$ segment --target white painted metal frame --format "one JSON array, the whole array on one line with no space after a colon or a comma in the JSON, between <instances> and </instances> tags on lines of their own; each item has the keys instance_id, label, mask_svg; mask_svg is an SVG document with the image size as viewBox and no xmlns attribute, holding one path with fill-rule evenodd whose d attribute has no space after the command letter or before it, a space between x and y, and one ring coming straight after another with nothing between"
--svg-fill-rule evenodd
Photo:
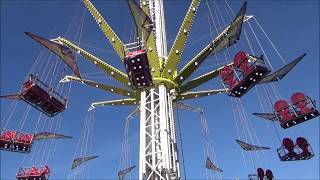
<instances>
[{"instance_id":1,"label":"white painted metal frame","mask_svg":"<svg viewBox=\"0 0 320 180\"><path fill-rule=\"evenodd\" d=\"M154 23L154 27L153 31L155 35L156 39L156 43L158 55L158 57L166 59L167 55L167 43L166 36L165 19L164 14L165 14L163 6L163 0L149 0L149 6L151 18Z\"/></svg>"},{"instance_id":2,"label":"white painted metal frame","mask_svg":"<svg viewBox=\"0 0 320 180\"><path fill-rule=\"evenodd\" d=\"M141 93L140 114L140 146L139 179L156 180L179 179L180 175L178 157L176 138L175 131L176 133L172 104L172 100L164 84Z\"/></svg>"}]
</instances>

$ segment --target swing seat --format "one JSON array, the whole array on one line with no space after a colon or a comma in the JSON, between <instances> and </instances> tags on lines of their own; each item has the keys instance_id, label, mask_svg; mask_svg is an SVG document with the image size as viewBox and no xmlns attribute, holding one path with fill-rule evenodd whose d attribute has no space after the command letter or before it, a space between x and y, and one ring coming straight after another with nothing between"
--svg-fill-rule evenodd
<instances>
[{"instance_id":1,"label":"swing seat","mask_svg":"<svg viewBox=\"0 0 320 180\"><path fill-rule=\"evenodd\" d=\"M261 79L271 72L265 65L263 60L261 57L260 59L256 58L256 60L252 62L249 62L250 58L248 55L246 55L242 50L235 55L234 62L234 66L236 73L241 75L238 80L239 82L238 84L229 90L229 95L232 96L237 97L241 97L246 93L253 87L261 81Z\"/></svg>"},{"instance_id":2,"label":"swing seat","mask_svg":"<svg viewBox=\"0 0 320 180\"><path fill-rule=\"evenodd\" d=\"M0 137L0 150L9 150L13 148L14 140L16 136L16 131L4 130L6 131L1 132Z\"/></svg>"},{"instance_id":3,"label":"swing seat","mask_svg":"<svg viewBox=\"0 0 320 180\"><path fill-rule=\"evenodd\" d=\"M250 61L253 57L254 56L248 55L243 51L239 51L235 56L233 60L234 66L233 65L233 70L236 75L235 83L231 86L228 87L228 92L226 93L230 96L237 97L241 97L245 94L253 87L261 81L265 76L271 72L265 65L264 60L261 58L263 57L259 58L254 57L254 61Z\"/></svg>"},{"instance_id":4,"label":"swing seat","mask_svg":"<svg viewBox=\"0 0 320 180\"><path fill-rule=\"evenodd\" d=\"M152 78L149 66L149 64L146 51L144 50L136 50L138 51L131 52L125 57L124 61L125 65L130 81L131 84L134 89L139 89L151 86L152 84Z\"/></svg>"},{"instance_id":5,"label":"swing seat","mask_svg":"<svg viewBox=\"0 0 320 180\"><path fill-rule=\"evenodd\" d=\"M292 105L287 105L289 116L283 116L284 110L279 107L277 108L275 103L275 109L278 120L279 119L281 127L285 129L307 121L312 119L320 115L319 111L317 110L313 101L307 96L306 96L302 93L299 92L292 95L291 100ZM275 102L278 103L278 102L279 101Z\"/></svg>"},{"instance_id":6,"label":"swing seat","mask_svg":"<svg viewBox=\"0 0 320 180\"><path fill-rule=\"evenodd\" d=\"M19 180L47 180L49 176L50 172L50 170L48 166L43 166L45 167L35 168L37 167L25 168L20 168L16 175L16 179Z\"/></svg>"},{"instance_id":7,"label":"swing seat","mask_svg":"<svg viewBox=\"0 0 320 180\"><path fill-rule=\"evenodd\" d=\"M24 133L20 133L16 131L6 130L2 132L0 136L0 149L10 151L24 153L29 153L31 150L33 140L33 136L32 134Z\"/></svg>"},{"instance_id":8,"label":"swing seat","mask_svg":"<svg viewBox=\"0 0 320 180\"><path fill-rule=\"evenodd\" d=\"M30 79L23 83L22 91L21 96L23 100L37 109L50 117L52 117L65 110L66 108L66 99L65 99L46 85L38 79L33 75L30 75Z\"/></svg>"},{"instance_id":9,"label":"swing seat","mask_svg":"<svg viewBox=\"0 0 320 180\"><path fill-rule=\"evenodd\" d=\"M293 141L289 138L284 138L282 141L282 146L276 150L281 161L293 161L297 160L297 155L295 145Z\"/></svg>"},{"instance_id":10,"label":"swing seat","mask_svg":"<svg viewBox=\"0 0 320 180\"><path fill-rule=\"evenodd\" d=\"M20 135L19 133L14 141L14 148L13 150L17 152L28 153L32 150L31 149L33 141L33 135L31 134L23 133L25 134L20 133Z\"/></svg>"},{"instance_id":11,"label":"swing seat","mask_svg":"<svg viewBox=\"0 0 320 180\"><path fill-rule=\"evenodd\" d=\"M283 161L289 161L308 160L315 156L314 155L313 151L310 145L306 139L302 137L298 137L296 141L296 145L290 138L287 138L283 139L283 145L279 148L277 150L278 155L280 160Z\"/></svg>"}]
</instances>

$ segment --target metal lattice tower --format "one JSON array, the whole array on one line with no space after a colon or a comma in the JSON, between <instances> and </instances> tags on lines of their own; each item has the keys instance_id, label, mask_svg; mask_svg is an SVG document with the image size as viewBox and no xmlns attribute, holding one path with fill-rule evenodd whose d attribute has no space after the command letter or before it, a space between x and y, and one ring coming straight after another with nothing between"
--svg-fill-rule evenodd
<instances>
[{"instance_id":1,"label":"metal lattice tower","mask_svg":"<svg viewBox=\"0 0 320 180\"><path fill-rule=\"evenodd\" d=\"M178 179L180 176L177 146L175 134L176 131L175 126L172 103L173 98L168 91L165 85L159 85L152 89L141 92L140 109L140 147L139 170L139 179ZM149 2L150 16L155 24L154 28L158 57L163 58L164 59L167 55L167 47L165 26L163 4L163 0L153 0Z\"/></svg>"},{"instance_id":2,"label":"metal lattice tower","mask_svg":"<svg viewBox=\"0 0 320 180\"><path fill-rule=\"evenodd\" d=\"M167 88L163 85L159 85L159 86L143 92L141 93L140 114L140 150L139 179L178 179L180 176L177 146L175 134L176 131L172 104L172 96L168 92Z\"/></svg>"}]
</instances>

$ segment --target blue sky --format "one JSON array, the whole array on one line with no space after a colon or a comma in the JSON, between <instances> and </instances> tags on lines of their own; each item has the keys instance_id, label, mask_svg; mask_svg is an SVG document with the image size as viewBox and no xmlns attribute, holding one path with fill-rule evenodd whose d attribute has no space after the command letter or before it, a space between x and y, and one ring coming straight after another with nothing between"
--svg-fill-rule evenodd
<instances>
[{"instance_id":1,"label":"blue sky","mask_svg":"<svg viewBox=\"0 0 320 180\"><path fill-rule=\"evenodd\" d=\"M290 137L294 139L299 136L303 136L308 139L315 153L315 157L309 161L291 162L280 162L275 151L280 145L272 125L251 115L252 112L261 112L257 92L252 90L241 99L248 117L247 121L251 124L261 144L273 148L265 153L251 154L245 153L243 159L241 150L233 140L238 137L230 97L223 95L219 95L187 102L192 105L202 107L205 111L219 166L224 170L222 177L227 178L239 177L245 179L248 174L255 172L255 167L269 168L273 170L276 179L319 179L319 118L286 130L276 127L281 137ZM302 91L319 102L319 1L249 1L247 14L254 15L272 40L285 60L289 62L304 53L308 53L304 60L282 81L275 84L282 98L289 100L293 92ZM1 94L6 94L18 91L21 84L27 75L41 48L22 32L29 31L42 36L53 38L64 34L75 12L78 16L71 25L70 35L76 32L76 24L80 19L82 4L78 1L15 1L1 1ZM123 138L124 120L133 107L107 107L96 109L91 154L101 156L84 166L89 169L90 177L96 179L114 179L119 168L120 155ZM73 83L67 110L62 115L62 123L59 132L75 137L71 140L57 140L54 158L47 163L52 167L51 179L66 179L72 172L70 168L75 151L79 152L77 145L83 131L83 124L90 102L115 99L120 97L98 90ZM188 179L205 179L206 175L204 167L203 142L198 114L180 110L179 114L185 159L186 174ZM124 66L112 50L109 44L86 10L81 41L82 47L96 54L104 59L109 63L124 70ZM94 3L120 37L126 42L130 39L129 35L132 28L132 20L125 1L94 1ZM43 143L35 142L32 153L27 155L1 151L1 179L14 179L19 166L29 166L47 157ZM209 11L205 1L202 1L198 14L188 41L191 45L186 48L180 66L183 65L209 42L211 38L200 38L209 34L208 15ZM188 1L165 1L165 7L168 43L170 47L176 35L189 3ZM131 151L130 158L133 164L138 165L138 155L139 125L137 118L132 121L129 132ZM272 66L276 69L282 67L283 63L272 48L254 22L250 21L268 55ZM6 128L17 129L26 105L21 102ZM31 133L35 127L39 113L32 108L22 131ZM195 76L206 72L214 68L215 63L224 63L218 56L218 60L212 57L206 61ZM90 73L99 71L79 57L78 62L81 73ZM224 1L213 2L208 0L210 7L217 5L223 15L226 24L231 19L225 14L226 10ZM218 80L212 80L198 89L222 88ZM9 108L11 101L1 100L1 121ZM230 1L229 3L235 12L240 8L242 1ZM50 124L57 125L59 119L47 120L44 129L49 128ZM248 50L244 45L246 41L243 33L238 48ZM257 55L261 54L257 44L253 43L254 49ZM111 80L106 78L97 80L102 80L107 83L117 84ZM138 168L132 172L132 177L137 177ZM271 107L265 103L266 110L271 111ZM250 28L246 25L245 30L250 34ZM230 52L233 56L235 49L231 48ZM94 47L107 50L102 52ZM220 19L221 27L225 23ZM262 92L261 86L257 91ZM49 149L54 146L48 145Z\"/></svg>"}]
</instances>

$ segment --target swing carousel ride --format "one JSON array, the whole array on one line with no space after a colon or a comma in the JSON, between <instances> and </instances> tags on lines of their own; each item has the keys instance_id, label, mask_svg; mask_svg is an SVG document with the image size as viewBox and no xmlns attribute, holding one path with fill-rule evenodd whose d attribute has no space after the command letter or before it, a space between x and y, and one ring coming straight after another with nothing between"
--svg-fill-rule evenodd
<instances>
[{"instance_id":1,"label":"swing carousel ride","mask_svg":"<svg viewBox=\"0 0 320 180\"><path fill-rule=\"evenodd\" d=\"M186 179L188 173L185 169L184 155L180 123L184 125L188 121L179 121L178 109L189 111L200 115L200 130L203 137L203 165L208 179L222 179L224 162L218 163L209 129L215 128L208 125L204 110L214 108L210 107L203 108L190 105L199 98L214 99L213 95L225 94L225 101L230 98L236 126L237 136L234 143L238 145L245 160L245 154L249 155L254 166L253 173L237 175L251 180L276 179L277 175L270 165L263 167L257 164L257 156L271 150L282 163L301 163L315 158L319 159L307 137L299 132L294 136L287 133L292 129L298 130L304 124L315 122L320 114L315 100L304 91L296 90L295 83L290 87L294 91L289 99L280 95L278 86L289 76L294 76L292 71L302 60L307 59L306 53L290 53L291 62L286 62L273 42L255 16L246 14L250 8L250 2L243 1L235 12L227 1L204 0L190 0L188 7L177 34L172 42L167 41L164 2L160 0L125 0L133 20L129 40L123 40L109 24L100 10L104 8L89 0L82 0L80 11L75 12L73 20L64 35L46 37L42 36L43 32L25 32L26 37L43 47L17 93L1 94L1 101L10 104L5 107L7 113L1 114L0 151L12 154L25 154L14 177L18 180L47 180L56 169L49 164L57 157L54 150L65 147L56 145L62 141L70 141L72 137L61 132L63 117L68 111L75 112L69 102L74 98L86 98L90 95L71 97L75 88L70 85L74 82L101 90L125 98L112 100L101 99L91 104L86 115L80 136L74 157L70 157L71 173L68 179L90 179L89 173L85 173L88 164L99 159L103 154L92 154L93 142L95 135L93 134L96 110L103 106L122 111L127 107L134 107L133 111L128 115L124 122L124 133L119 170L115 175L119 180L132 178L132 173L136 171L137 178L147 180ZM80 42L84 35L83 26L86 21L93 21L108 41L119 59L122 67L117 67L98 57L99 53L90 51L85 47L93 47ZM249 118L264 119L267 127L274 130L279 141L277 147L273 148L261 144ZM135 117L140 117L139 126L139 159L133 164L130 159L130 140L129 127ZM210 30L209 34L193 40L190 44L186 41L191 36L192 25L196 26L196 15L208 18L207 26L201 28ZM104 82L92 80L84 65L80 66L82 60L98 69L100 75L107 76L112 81ZM190 46L206 39L210 41L191 57L184 57L185 50ZM249 96L252 103L260 104L262 112L254 112L249 117L243 99ZM218 85L217 89L198 90L209 85L209 81L213 81ZM279 59L283 61L282 67L276 69L271 65ZM2 163L1 172L11 164ZM203 66L210 71L203 74ZM72 24L77 27L73 33ZM251 95L256 90L256 98ZM287 136L281 138L279 132ZM84 19L89 13L92 17ZM113 127L104 127L111 131ZM201 7L205 13L201 15ZM270 58L271 53L276 54ZM221 139L222 135L215 138Z\"/></svg>"}]
</instances>

